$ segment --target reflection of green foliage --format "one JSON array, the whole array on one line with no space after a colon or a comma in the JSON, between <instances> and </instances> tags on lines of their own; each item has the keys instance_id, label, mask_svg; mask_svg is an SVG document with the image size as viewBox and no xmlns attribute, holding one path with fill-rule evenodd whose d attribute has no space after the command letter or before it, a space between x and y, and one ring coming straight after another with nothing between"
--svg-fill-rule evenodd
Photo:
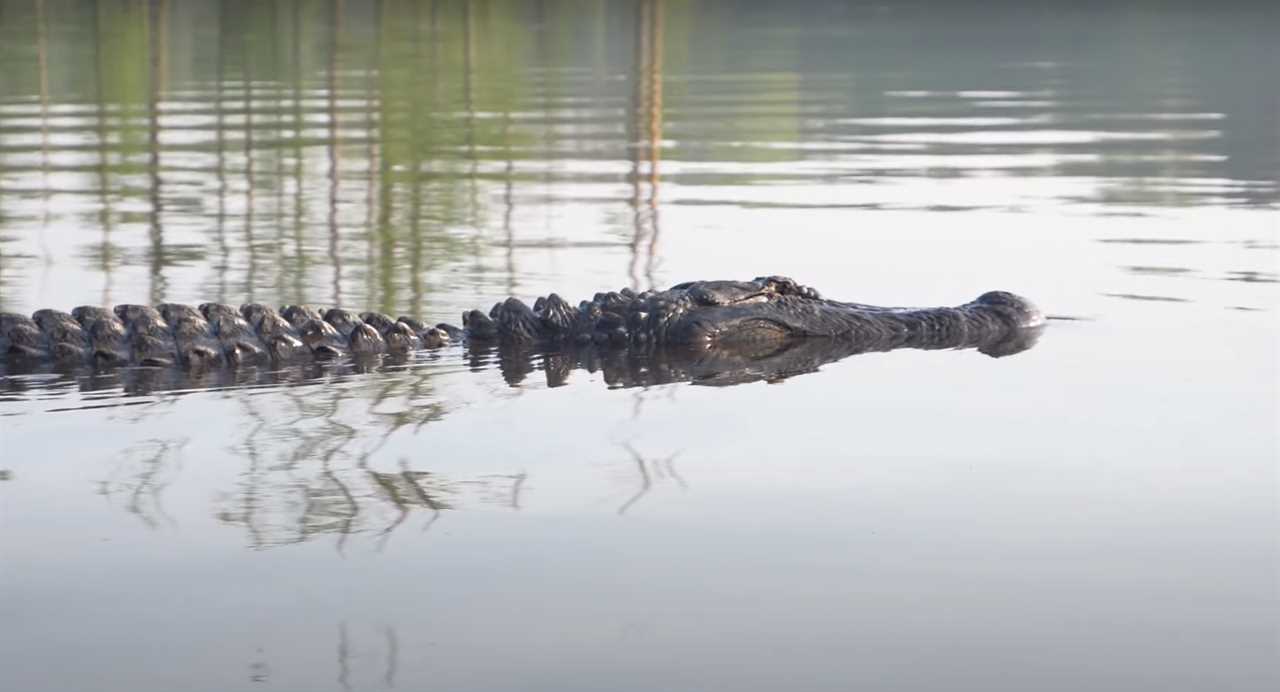
<instances>
[{"instance_id":1,"label":"reflection of green foliage","mask_svg":"<svg viewBox=\"0 0 1280 692\"><path fill-rule=\"evenodd\" d=\"M51 103L96 104L82 113L91 136L78 146L82 159L61 165L67 172L92 172L102 213L93 215L109 236L89 240L97 249L78 252L107 274L117 266L147 266L162 294L164 270L180 262L248 264L245 274L216 271L219 295L252 295L252 287L269 284L301 301L310 275L340 265L339 280L364 280L372 306L401 310L407 287L414 313L423 311L424 276L464 255L479 258L494 237L481 231L498 220L489 189L496 177L514 185L576 138L573 119L597 96L616 104L641 81L677 109L694 100L687 82L661 87L664 71L686 74L685 61L716 56L718 10L679 0L642 3L651 18L660 12L660 60L640 66L634 41L641 4L569 0L531 4L491 0L381 1L303 0L197 2L193 0L110 0L84 5L51 0L45 3ZM31 1L0 0L0 66L13 76L0 81L0 100L29 99L39 91L35 29L40 25ZM794 137L798 120L783 107L767 119L717 118L715 141L736 137ZM584 124L595 130L583 140L598 146L603 137L619 157L629 156L625 136L661 136L645 113L630 112L626 129L600 135L612 123L591 115ZM207 242L178 249L167 225L197 204L210 219ZM199 199L171 181L205 173L207 196ZM115 238L133 238L141 225L150 240L146 253L123 251ZM742 153L703 149L672 157L738 156ZM693 119L675 122L682 137L699 137ZM352 206L368 204L363 223L353 222ZM218 163L212 172L193 162L193 154ZM771 158L788 155L780 150L753 149ZM770 83L770 91L797 87Z\"/></svg>"},{"instance_id":2,"label":"reflection of green foliage","mask_svg":"<svg viewBox=\"0 0 1280 692\"><path fill-rule=\"evenodd\" d=\"M34 69L38 62L37 31L38 22L35 4L29 1L20 3L14 2L0 2L0 68L4 68L0 82L0 96L18 96L29 97L40 92L38 71Z\"/></svg>"},{"instance_id":3,"label":"reflection of green foliage","mask_svg":"<svg viewBox=\"0 0 1280 692\"><path fill-rule=\"evenodd\" d=\"M93 31L98 48L97 62L86 66L85 77L97 80L96 97L107 106L105 110L119 139L118 146L122 154L136 153L145 150L147 137L143 113L149 98L150 85L149 72L150 49L148 12L143 3L103 3L95 8ZM73 88L93 89L92 83L83 85L75 84Z\"/></svg>"},{"instance_id":4,"label":"reflection of green foliage","mask_svg":"<svg viewBox=\"0 0 1280 692\"><path fill-rule=\"evenodd\" d=\"M101 49L96 78L101 80L101 98L109 104L144 106L148 97L149 24L145 5L138 3L104 3L96 8L93 31Z\"/></svg>"}]
</instances>

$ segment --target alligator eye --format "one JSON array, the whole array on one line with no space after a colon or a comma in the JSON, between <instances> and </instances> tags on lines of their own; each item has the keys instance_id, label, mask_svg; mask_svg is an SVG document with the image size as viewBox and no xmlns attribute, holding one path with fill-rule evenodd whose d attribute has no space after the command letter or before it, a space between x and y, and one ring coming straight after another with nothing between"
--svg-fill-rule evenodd
<instances>
[{"instance_id":1,"label":"alligator eye","mask_svg":"<svg viewBox=\"0 0 1280 692\"><path fill-rule=\"evenodd\" d=\"M1011 293L1003 291L990 291L978 297L975 302L990 305L1000 305L1014 307L1020 307L1023 302L1019 297Z\"/></svg>"}]
</instances>

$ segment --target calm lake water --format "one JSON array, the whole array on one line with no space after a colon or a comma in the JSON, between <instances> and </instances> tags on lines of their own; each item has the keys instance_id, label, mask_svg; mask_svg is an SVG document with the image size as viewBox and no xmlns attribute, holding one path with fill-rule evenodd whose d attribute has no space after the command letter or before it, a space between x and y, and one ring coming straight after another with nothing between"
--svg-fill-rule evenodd
<instances>
[{"instance_id":1,"label":"calm lake water","mask_svg":"<svg viewBox=\"0 0 1280 692\"><path fill-rule=\"evenodd\" d=\"M328 371L271 385L193 388L138 381L138 374L0 376L0 681L5 690L544 690L1216 690L1275 690L1280 682L1280 436L1280 101L1280 13L1274 3L918 3L862 4L623 2L84 2L0 0L0 310L132 302L308 302L447 320L505 297L666 286L687 279L789 274L835 298L882 304L959 304L993 288L1023 293L1058 318L1031 351L996 360L968 350L857 355L775 384L617 388L602 372L577 371L555 388L537 371L516 379L494 357L449 347L397 368Z\"/></svg>"}]
</instances>

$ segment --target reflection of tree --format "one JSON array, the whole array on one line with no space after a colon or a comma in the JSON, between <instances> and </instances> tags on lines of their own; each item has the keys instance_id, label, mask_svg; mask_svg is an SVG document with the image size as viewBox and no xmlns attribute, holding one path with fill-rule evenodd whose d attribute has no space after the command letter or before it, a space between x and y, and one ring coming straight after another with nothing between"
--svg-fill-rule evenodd
<instances>
[{"instance_id":1,"label":"reflection of tree","mask_svg":"<svg viewBox=\"0 0 1280 692\"><path fill-rule=\"evenodd\" d=\"M188 440L184 438L172 440L153 439L131 448L127 451L123 460L110 477L100 482L99 491L105 498L123 500L125 510L139 518L149 528L159 528L161 521L173 523L164 510L161 494L170 482L168 475L175 470L171 464Z\"/></svg>"},{"instance_id":2,"label":"reflection of tree","mask_svg":"<svg viewBox=\"0 0 1280 692\"><path fill-rule=\"evenodd\" d=\"M308 264L304 233L305 202L304 189L303 147L302 70L301 3L296 0L291 4L292 11L289 32L289 42L291 54L288 81L292 127L289 150L293 163L292 179L293 185L293 222L292 226L294 265L286 270L293 278L291 301L297 303L305 302L304 282L308 271Z\"/></svg>"},{"instance_id":3,"label":"reflection of tree","mask_svg":"<svg viewBox=\"0 0 1280 692\"><path fill-rule=\"evenodd\" d=\"M367 307L397 305L396 292L410 286L415 315L423 315L432 272L476 250L476 276L489 271L490 247L480 239L492 199L502 206L504 231L512 228L510 210L528 194L529 170L540 168L552 200L563 193L562 161L625 157L631 190L606 202L630 213L631 278L638 287L657 261L659 167L664 136L680 138L666 159L726 163L708 178L680 180L689 185L780 179L772 174L733 171L732 163L830 158L848 178L885 173L860 167L863 156L806 148L805 138L857 148L883 137L920 135L912 126L842 124L843 116L1010 114L960 98L898 99L886 95L883 76L923 89L991 86L971 81L999 63L1010 93L1033 94L1052 81L1055 94L1038 108L1065 128L1136 130L1163 137L1156 141L1042 144L1000 150L1071 160L1012 173L1031 176L1094 176L1103 181L1089 203L1179 205L1213 196L1216 203L1274 204L1274 149L1256 145L1270 139L1275 117L1258 114L1256 79L1216 80L1224 64L1261 64L1260 42L1250 37L1201 61L1195 41L1151 41L1156 34L1198 37L1180 13L1135 13L1108 30L1136 40L1098 40L1107 52L1068 65L1010 69L1001 50L972 39L959 51L949 37L955 10L911 18L921 40L895 41L902 28L879 17L859 16L857 29L876 40L832 43L852 19L818 10L786 16L784 29L830 28L801 43L782 39L762 52L754 32L782 20L760 2L737 6L640 0L626 4L448 2L359 4L332 0L102 2L64 7L41 0L1 0L6 23L0 58L6 69L0 101L20 107L0 113L0 131L26 136L0 142L7 183L24 190L85 195L104 235L79 255L110 284L125 266L152 280L153 297L170 291L182 263L205 262L234 300L245 298L269 263L253 235L255 228L292 228L275 291L291 299L355 297L347 281L368 280ZM62 214L59 204L24 204L6 189L6 238L36 238L42 213ZM991 153L987 146L927 144L926 154L956 162L936 169L964 175L966 155ZM1169 96L1206 109L1211 122L1140 119L1143 114L1167 115ZM1043 36L1046 51L1071 44L1084 13ZM188 215L207 204L209 243L186 239ZM597 132L618 97L628 99L625 132ZM228 168L243 165L245 205L225 200ZM266 213L253 201L274 184L277 201L290 190L295 204ZM244 237L214 242L214 231L228 222L244 226ZM1169 184L1204 176L1233 182L1222 187ZM343 184L343 175L372 170L361 190ZM242 137L245 157L220 154L233 137ZM5 251L6 281L16 281L12 263L32 260ZM368 252L353 257L343 240L368 240ZM974 21L965 35L987 39L991 30ZM1100 106L1065 97L1097 92ZM346 129L363 112L367 134ZM847 79L851 63L872 78ZM578 79L582 65L590 65L596 79ZM615 183L613 174L590 178L591 183ZM67 179L80 189L49 190ZM94 130L92 139L63 136ZM624 88L610 76L631 75ZM1131 21L1150 15L1149 28Z\"/></svg>"},{"instance_id":4,"label":"reflection of tree","mask_svg":"<svg viewBox=\"0 0 1280 692\"><path fill-rule=\"evenodd\" d=\"M347 625L346 621L339 622L337 653L337 658L338 670L337 681L344 691L350 692L351 688L350 681L350 649Z\"/></svg>"},{"instance_id":5,"label":"reflection of tree","mask_svg":"<svg viewBox=\"0 0 1280 692\"><path fill-rule=\"evenodd\" d=\"M247 417L255 422L235 449L247 460L239 488L218 515L224 522L245 527L254 548L294 543L325 535L334 535L341 550L351 535L368 532L381 547L415 512L428 515L420 529L426 530L463 497L518 509L523 474L485 476L457 481L432 471L413 468L408 458L400 458L393 470L373 464L384 443L399 430L416 431L445 414L444 404L429 401L433 395L428 377L406 377L356 383L339 375L316 387L293 387L280 390L292 409L267 415L257 410L253 395L241 397ZM414 401L412 406L390 412L379 410L382 403ZM373 439L364 432L373 420L381 434Z\"/></svg>"},{"instance_id":6,"label":"reflection of tree","mask_svg":"<svg viewBox=\"0 0 1280 692\"><path fill-rule=\"evenodd\" d=\"M243 127L242 139L244 176L243 225L243 244L247 254L247 260L244 298L249 302L253 302L257 276L258 261L257 244L254 235L255 197L254 160L254 101L253 97L254 79L254 59L250 46L250 32L241 32L241 65L242 119Z\"/></svg>"},{"instance_id":7,"label":"reflection of tree","mask_svg":"<svg viewBox=\"0 0 1280 692\"><path fill-rule=\"evenodd\" d=\"M148 40L148 88L147 92L148 184L151 289L150 296L152 304L163 302L165 294L165 281L163 270L166 265L166 247L163 234L162 217L164 210L161 187L160 104L165 87L166 67L167 0L151 0L146 24Z\"/></svg>"},{"instance_id":8,"label":"reflection of tree","mask_svg":"<svg viewBox=\"0 0 1280 692\"><path fill-rule=\"evenodd\" d=\"M399 674L400 636L397 627L393 624L354 618L355 622L344 618L336 623L333 645L335 683L343 690L370 689L374 687L395 688ZM256 684L270 684L273 671L268 645L256 646L247 667L249 682Z\"/></svg>"},{"instance_id":9,"label":"reflection of tree","mask_svg":"<svg viewBox=\"0 0 1280 692\"><path fill-rule=\"evenodd\" d=\"M366 263L371 269L368 275L369 285L366 290L369 295L382 295L377 308L384 311L393 311L396 304L394 277L394 257L396 245L390 219L392 205L391 186L378 183L387 174L377 146L378 138L377 113L380 109L379 94L385 89L378 66L382 59L382 47L380 43L370 54L369 63L366 69L364 101L364 119L366 142L366 199L366 225L370 230L366 241L367 249ZM381 33L384 19L382 0L376 0L373 7L375 31ZM380 279L378 287L373 285L375 279ZM377 271L371 271L377 265Z\"/></svg>"},{"instance_id":10,"label":"reflection of tree","mask_svg":"<svg viewBox=\"0 0 1280 692\"><path fill-rule=\"evenodd\" d=\"M621 446L627 451L637 469L640 482L638 490L631 496L618 508L617 513L623 515L652 490L655 480L672 479L682 488L687 487L683 479L678 473L674 465L674 460L679 456L679 452L658 459L645 459L630 442L624 442Z\"/></svg>"},{"instance_id":11,"label":"reflection of tree","mask_svg":"<svg viewBox=\"0 0 1280 692\"><path fill-rule=\"evenodd\" d=\"M333 305L342 305L342 261L338 225L340 144L339 139L337 100L338 82L338 56L341 45L340 39L342 30L342 0L331 0L331 13L330 42L328 48L326 102L327 109L326 116L328 139L327 143L329 191L328 204L328 222L329 254L333 269Z\"/></svg>"},{"instance_id":12,"label":"reflection of tree","mask_svg":"<svg viewBox=\"0 0 1280 692\"><path fill-rule=\"evenodd\" d=\"M338 622L336 650L336 681L343 690L367 689L375 676L379 685L394 689L398 672L400 647L398 631L394 626L386 624L376 627L376 633L363 640L351 632L363 629L367 635L375 629L368 626L361 628L352 627L347 620ZM361 655L354 652L369 653L366 648L370 640L379 642L383 650L381 656ZM365 676L360 676L360 661L367 661L381 669L369 670ZM360 684L360 677L366 678L365 684Z\"/></svg>"},{"instance_id":13,"label":"reflection of tree","mask_svg":"<svg viewBox=\"0 0 1280 692\"><path fill-rule=\"evenodd\" d=\"M658 195L660 150L662 142L663 5L662 0L641 0L636 4L637 14L635 24L632 99L628 123L629 137L628 148L632 166L630 176L631 181L634 234L630 245L631 257L629 272L633 289L641 289L638 271L642 246L645 256L644 273L647 285L642 288L654 288L654 264L659 231ZM647 165L647 173L642 175L642 163Z\"/></svg>"},{"instance_id":14,"label":"reflection of tree","mask_svg":"<svg viewBox=\"0 0 1280 692\"><path fill-rule=\"evenodd\" d=\"M113 269L116 262L112 245L112 233L114 218L109 171L109 154L110 148L106 107L106 90L104 86L104 71L107 67L103 50L103 33L102 6L95 5L92 31L94 51L94 89L97 160L97 184L99 199L99 210L97 218L103 232L99 250L100 255L98 265L104 276L104 281L101 301L105 305L111 303Z\"/></svg>"},{"instance_id":15,"label":"reflection of tree","mask_svg":"<svg viewBox=\"0 0 1280 692\"><path fill-rule=\"evenodd\" d=\"M217 192L217 200L214 224L216 239L219 250L219 259L215 267L218 285L216 293L218 302L225 302L227 298L227 281L230 268L230 250L226 234L226 215L228 184L226 173L225 128L224 95L226 50L225 43L226 29L226 4L220 4L218 14L218 35L216 43L216 70L213 88L215 120L214 131L216 156L215 173Z\"/></svg>"},{"instance_id":16,"label":"reflection of tree","mask_svg":"<svg viewBox=\"0 0 1280 692\"><path fill-rule=\"evenodd\" d=\"M50 188L49 181L49 134L48 130L49 102L48 45L48 24L44 0L36 0L36 34L39 90L40 118L40 127L42 220L41 229L42 242L48 225ZM46 253L46 262L50 260Z\"/></svg>"},{"instance_id":17,"label":"reflection of tree","mask_svg":"<svg viewBox=\"0 0 1280 692\"><path fill-rule=\"evenodd\" d=\"M178 264L208 263L212 298L241 301L253 295L263 270L279 270L276 297L302 303L320 283L314 269L333 273L325 298L336 302L357 293L344 283L367 278L368 307L399 305L396 292L407 285L413 316L428 311L429 274L445 263L472 253L477 275L488 272L489 243L484 240L490 183L499 183L508 284L517 275L514 211L528 158L546 162L545 150L530 154L529 143L541 138L544 149L555 151L563 135L554 94L521 77L530 67L551 80L575 60L574 37L587 29L603 47L611 27L602 4L586 28L576 12L550 4L535 13L545 21L532 34L526 27L532 15L523 4L378 2L370 12L339 0L318 3L284 0L264 4L226 0L207 6L176 0L149 0L143 3L94 3L92 11L45 14L42 1L30 23L38 44L26 81L4 82L0 99L40 96L40 171L48 175L92 170L98 175L84 184L94 196L102 240L83 254L104 277L104 300L110 299L112 277L124 266L143 269L153 302L171 298ZM97 130L91 148L50 139L45 113L64 103L95 103L89 127ZM263 221L293 235L286 247L277 237L275 266L261 253ZM208 242L184 242L193 205L206 206ZM93 49L81 56L68 41L81 21ZM653 93L661 63L645 57L646 93ZM356 236L368 244L368 253L351 257L345 241ZM660 103L647 97L643 127L651 129ZM356 171L368 174L359 193L343 182ZM351 133L352 113L363 113L365 134ZM271 186L277 203L268 213L258 204ZM647 161L656 177L656 151L636 152ZM18 66L25 63L0 46L0 58ZM655 33L642 53L660 56ZM61 90L48 83L50 73L66 76ZM529 119L523 111L540 109L550 117ZM21 145L0 147L0 153L29 151ZM308 219L309 201L325 215ZM574 88L571 80L548 86ZM208 155L206 165L190 154ZM243 230L230 238L229 225ZM557 176L544 166L549 183Z\"/></svg>"}]
</instances>

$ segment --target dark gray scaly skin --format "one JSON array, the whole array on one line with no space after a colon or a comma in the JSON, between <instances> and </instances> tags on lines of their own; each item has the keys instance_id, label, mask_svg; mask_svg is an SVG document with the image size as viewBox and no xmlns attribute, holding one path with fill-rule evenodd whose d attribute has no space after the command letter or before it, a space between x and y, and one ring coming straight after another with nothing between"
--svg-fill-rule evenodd
<instances>
[{"instance_id":1,"label":"dark gray scaly skin","mask_svg":"<svg viewBox=\"0 0 1280 692\"><path fill-rule=\"evenodd\" d=\"M680 284L664 291L600 293L574 307L555 294L537 300L531 308L514 297L497 304L487 314L474 310L462 315L462 329L444 323L431 327L410 318L290 305L278 311L256 303L233 307L209 302L198 307L167 303L159 306L119 305L112 310L82 305L69 314L42 309L30 317L0 312L0 364L39 363L67 366L167 366L193 370L344 357L398 356L460 340L479 348L490 344L512 351L537 349L549 353L579 352L589 346L592 353L624 352L648 355L679 351L685 368L690 354L700 353L703 369L724 369L725 361L762 360L789 353L787 360L831 360L820 355L909 348L975 348L994 357L1027 349L1046 320L1032 303L1009 292L990 292L955 308L889 308L823 299L815 290L783 277L764 277L749 281L699 281Z\"/></svg>"},{"instance_id":2,"label":"dark gray scaly skin","mask_svg":"<svg viewBox=\"0 0 1280 692\"><path fill-rule=\"evenodd\" d=\"M573 308L555 294L539 299L532 308L513 298L493 306L488 315L474 310L463 315L465 334L471 340L534 344L660 345L710 347L757 342L775 342L798 337L822 337L851 340L884 348L953 348L978 347L1013 335L1018 331L1043 327L1045 316L1028 300L1007 292L989 292L964 305L946 308L889 308L823 299L817 291L784 277L762 277L749 282L703 281L679 284L665 291L636 294L626 289L615 293L599 294Z\"/></svg>"}]
</instances>

